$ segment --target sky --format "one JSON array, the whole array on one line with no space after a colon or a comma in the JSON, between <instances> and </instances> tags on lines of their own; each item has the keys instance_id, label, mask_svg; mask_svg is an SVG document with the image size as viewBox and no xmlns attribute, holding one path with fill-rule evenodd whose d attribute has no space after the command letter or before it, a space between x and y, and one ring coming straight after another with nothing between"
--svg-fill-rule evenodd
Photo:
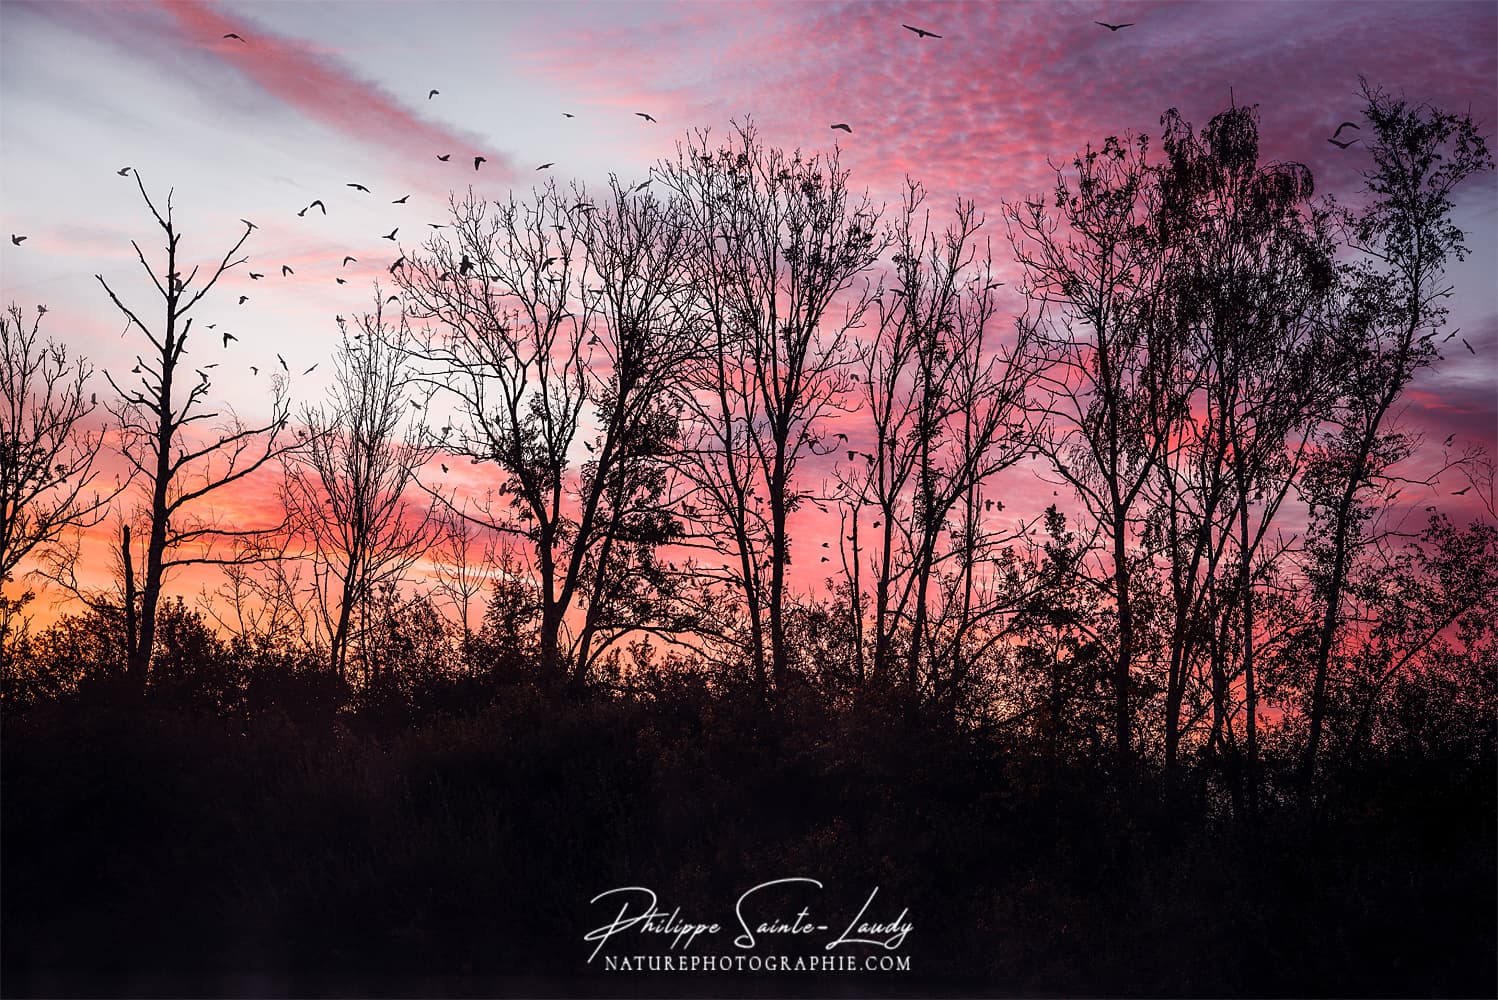
<instances>
[{"instance_id":1,"label":"sky","mask_svg":"<svg viewBox=\"0 0 1498 1000\"><path fill-rule=\"evenodd\" d=\"M1491 145L1498 120L1498 4L1486 3L220 3L0 2L0 225L26 241L0 240L0 304L47 305L43 331L120 376L140 349L93 275L102 274L128 303L149 301L130 239L157 250L153 226L126 165L161 199L170 188L189 258L215 262L253 220L249 258L196 313L240 338L225 348L205 339L197 361L220 361L214 395L249 419L264 415L275 354L286 357L298 403L321 397L330 355L338 334L333 318L371 308L373 284L399 253L383 236L397 226L400 247L416 247L443 220L450 192L497 198L539 182L546 161L558 180L640 179L693 128L724 134L731 121L752 117L768 143L813 152L838 146L855 185L894 205L908 174L924 182L935 205L971 197L988 218L1001 277L1014 277L1003 235L1001 204L1047 190L1053 164L1113 133L1158 132L1160 114L1173 106L1198 127L1232 102L1259 105L1263 156L1309 164L1320 190L1353 201L1366 155L1324 141L1358 110L1359 78L1449 110L1471 111ZM1453 270L1452 322L1476 352L1454 351L1412 389L1402 418L1431 438L1498 451L1498 180L1491 172L1461 189L1456 220L1467 232L1472 256ZM1435 499L1427 491L1404 499L1414 509ZM317 198L328 213L296 214ZM1444 510L1471 503L1441 495ZM918 38L907 23L942 35ZM1112 32L1095 21L1132 24Z\"/></svg>"}]
</instances>

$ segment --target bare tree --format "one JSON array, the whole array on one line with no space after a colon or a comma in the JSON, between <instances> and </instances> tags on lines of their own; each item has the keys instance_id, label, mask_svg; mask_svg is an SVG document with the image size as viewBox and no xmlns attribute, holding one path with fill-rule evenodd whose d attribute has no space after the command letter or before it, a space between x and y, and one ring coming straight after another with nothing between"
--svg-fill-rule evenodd
<instances>
[{"instance_id":1,"label":"bare tree","mask_svg":"<svg viewBox=\"0 0 1498 1000\"><path fill-rule=\"evenodd\" d=\"M65 345L38 338L43 307L39 307L28 328L22 310L13 303L0 318L0 465L0 582L10 582L22 561L37 548L57 541L68 529L92 527L101 521L114 492L94 489L99 472L96 465L103 438L102 430L85 426L95 409L94 396L85 389L93 370L86 359L70 357Z\"/></svg>"},{"instance_id":2,"label":"bare tree","mask_svg":"<svg viewBox=\"0 0 1498 1000\"><path fill-rule=\"evenodd\" d=\"M1032 447L1026 412L1031 328L1020 325L1016 343L1000 349L990 329L997 303L990 251L977 242L983 221L970 201L958 201L951 224L933 233L922 187L909 181L894 233L896 286L879 296L879 329L863 363L863 388L874 437L868 453L850 443L843 480L851 502L853 534L860 534L857 512L868 504L877 512L869 569L872 585L873 683L888 684L898 663L912 705L929 696L948 702L961 687L978 651L970 646L979 627L1006 606L992 573L994 551L1008 536L994 528L1004 503L982 493L996 474L1020 460Z\"/></svg>"},{"instance_id":3,"label":"bare tree","mask_svg":"<svg viewBox=\"0 0 1498 1000\"><path fill-rule=\"evenodd\" d=\"M1064 481L1074 489L1105 539L1107 564L1104 574L1116 620L1112 675L1116 748L1121 762L1132 759L1130 691L1137 641L1133 592L1136 558L1129 544L1141 515L1141 495L1169 439L1160 432L1169 422L1151 417L1172 404L1169 386L1161 382L1162 369L1153 361L1170 349L1155 342L1175 335L1156 315L1164 290L1165 242L1152 227L1158 216L1156 177L1145 137L1108 138L1098 150L1089 147L1073 159L1070 172L1058 168L1051 210L1041 197L1006 205L1011 244L1025 272L1025 291L1041 310L1030 321L1048 364L1037 373L1037 392L1043 394L1034 409L1042 424L1037 446Z\"/></svg>"},{"instance_id":4,"label":"bare tree","mask_svg":"<svg viewBox=\"0 0 1498 1000\"><path fill-rule=\"evenodd\" d=\"M654 551L678 532L665 502L664 460L677 434L676 388L696 347L679 305L684 257L691 245L678 205L612 180L606 198L596 204L580 186L564 190L552 184L526 202L513 198L492 209L472 198L453 205L456 246L435 239L396 275L413 315L437 322L440 331L415 350L425 376L457 401L458 417L440 439L453 454L497 466L504 476L493 497L475 500L470 517L527 543L539 601L539 668L548 682L581 685L600 656L629 631L652 628L659 604L642 598L658 578Z\"/></svg>"},{"instance_id":5,"label":"bare tree","mask_svg":"<svg viewBox=\"0 0 1498 1000\"><path fill-rule=\"evenodd\" d=\"M355 332L339 317L340 342L335 350L333 381L326 402L303 407L305 446L284 459L283 489L292 530L309 546L318 623L329 648L329 666L340 679L347 679L348 653L353 635L368 624L370 606L378 587L395 584L437 539L439 523L430 504L416 504L411 496L418 472L435 450L420 426L409 419L412 404L425 408L407 394L411 386L403 344L409 333L403 316L393 325L386 322L377 288L374 313L359 316Z\"/></svg>"},{"instance_id":6,"label":"bare tree","mask_svg":"<svg viewBox=\"0 0 1498 1000\"><path fill-rule=\"evenodd\" d=\"M197 264L185 272L179 249L181 234L174 220L170 192L162 214L135 172L139 192L165 240L165 260L158 275L135 240L131 244L164 309L154 327L122 299L102 276L95 275L114 305L145 338L149 349L136 358L134 382L105 373L117 396L110 410L119 423L123 456L145 484L143 573L136 580L137 554L132 545L130 524L123 525L119 548L124 586L128 682L142 693L148 684L157 612L167 571L190 564L223 565L243 561L245 555L234 543L259 536L274 528L227 527L210 514L197 513L212 494L249 476L286 450L282 435L289 415L285 381L278 377L273 383L268 422L251 426L229 413L206 409L213 382L206 368L193 369L185 358L192 335L192 311L225 274L248 258L238 256L251 232L248 227L218 262L208 265L201 280Z\"/></svg>"},{"instance_id":7,"label":"bare tree","mask_svg":"<svg viewBox=\"0 0 1498 1000\"><path fill-rule=\"evenodd\" d=\"M1464 233L1451 222L1454 190L1467 176L1493 168L1493 158L1471 118L1411 104L1363 82L1364 118L1372 126L1367 147L1375 165L1363 175L1370 202L1363 211L1345 216L1353 247L1364 256L1346 268L1347 306L1338 332L1343 358L1341 374L1346 387L1335 413L1336 430L1327 437L1320 472L1324 488L1312 497L1313 511L1331 538L1325 556L1324 602L1314 659L1307 739L1301 767L1307 788L1314 779L1327 706L1327 682L1339 628L1340 606L1350 564L1357 553L1361 499L1391 464L1404 457L1404 444L1386 428L1393 407L1418 372L1440 358L1437 337L1448 315L1442 302L1452 293L1443 276L1448 259L1465 257Z\"/></svg>"},{"instance_id":8,"label":"bare tree","mask_svg":"<svg viewBox=\"0 0 1498 1000\"><path fill-rule=\"evenodd\" d=\"M855 200L836 153L807 158L765 146L752 124L737 125L727 141L717 147L700 131L657 168L660 182L681 196L698 239L690 261L694 311L708 334L706 361L697 369L688 399L690 425L681 468L693 481L688 515L696 519L700 540L726 565L702 569L742 596L751 665L759 691L768 696L787 682L786 570L791 558L788 520L810 497L796 475L800 462L815 451L826 454L824 417L846 408L857 351L852 338L873 301L874 290L864 277L887 244L877 211L865 196Z\"/></svg>"}]
</instances>

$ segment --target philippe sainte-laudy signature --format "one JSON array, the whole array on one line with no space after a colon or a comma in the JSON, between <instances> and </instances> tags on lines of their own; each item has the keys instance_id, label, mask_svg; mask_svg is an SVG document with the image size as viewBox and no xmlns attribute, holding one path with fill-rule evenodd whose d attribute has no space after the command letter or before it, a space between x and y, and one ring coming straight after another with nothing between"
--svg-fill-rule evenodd
<instances>
[{"instance_id":1,"label":"philippe sainte-laudy signature","mask_svg":"<svg viewBox=\"0 0 1498 1000\"><path fill-rule=\"evenodd\" d=\"M667 911L659 902L656 892L644 886L623 886L601 892L589 902L619 908L611 920L585 933L584 942L597 943L589 957L590 963L613 937L629 932L644 935L674 950L689 951L698 940L731 933L733 947L748 952L765 942L795 940L810 944L821 943L825 952L852 945L871 945L891 951L898 950L914 927L905 907L892 919L873 909L880 888L874 887L851 920L820 919L809 905L801 905L797 892L782 887L795 886L804 892L823 889L823 883L813 878L791 877L761 882L741 894L733 905L731 919L705 919L683 915L679 906ZM885 915L894 908L883 908Z\"/></svg>"}]
</instances>

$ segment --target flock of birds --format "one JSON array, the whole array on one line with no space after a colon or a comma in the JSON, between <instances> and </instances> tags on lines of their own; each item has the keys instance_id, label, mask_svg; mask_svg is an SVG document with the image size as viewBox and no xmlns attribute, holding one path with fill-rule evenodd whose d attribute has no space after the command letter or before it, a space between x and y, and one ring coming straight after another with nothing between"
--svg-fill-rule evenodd
<instances>
[{"instance_id":1,"label":"flock of birds","mask_svg":"<svg viewBox=\"0 0 1498 1000\"><path fill-rule=\"evenodd\" d=\"M1326 141L1344 151L1359 140L1358 136L1348 140L1339 139L1346 129L1361 130L1353 121L1343 121ZM912 33L920 40L944 38L942 34L917 25L901 24L902 28ZM310 210L317 209L325 218L328 213L327 204L318 197L295 213L304 219ZM1136 26L1134 22L1117 23L1093 21L1111 33ZM392 275L406 264L406 256L402 251L388 269ZM371 189L362 183L348 182L345 187L366 195L371 194ZM464 255L458 266L459 273L465 275L471 272L473 263ZM847 121L830 124L830 129L852 134L853 128ZM228 331L221 331L223 349L240 339ZM649 113L637 111L633 114L647 124L657 124L657 119ZM237 31L223 34L222 39L249 44ZM488 158L476 153L472 158L473 170L478 171ZM382 237L398 244L398 225ZM340 269L358 261L357 257L346 253L340 265ZM284 263L280 269L283 278L294 276L296 270ZM19 234L11 234L12 245L19 246L29 237ZM391 201L391 205L406 205L410 196L406 194ZM278 353L276 357L282 369L290 373L290 368L284 357ZM266 277L263 272L249 271L249 279L258 281ZM450 162L453 154L449 152L436 155L437 161ZM441 91L434 88L427 92L428 102L441 95ZM536 167L537 171L551 169L556 163L548 161ZM218 366L212 363L197 371L201 378L207 379L206 369ZM129 176L133 168L126 166L116 172L121 176ZM250 300L247 294L239 294L237 303L242 306ZM252 221L241 219L250 232L258 228ZM1463 337L1461 342L1471 354L1477 353ZM432 230L446 228L442 223L427 223ZM340 275L334 279L340 285L348 284L347 280ZM318 365L314 364L303 371L303 375L312 373ZM577 115L563 111L564 118L574 119ZM574 208L591 209L591 205L580 203ZM259 367L251 365L250 372L258 375ZM634 190L642 190L650 184L648 180ZM1457 334L1454 330L1444 339L1449 340ZM207 329L215 329L216 324L209 324ZM850 461L856 453L849 451ZM386 301L397 300L393 295Z\"/></svg>"}]
</instances>

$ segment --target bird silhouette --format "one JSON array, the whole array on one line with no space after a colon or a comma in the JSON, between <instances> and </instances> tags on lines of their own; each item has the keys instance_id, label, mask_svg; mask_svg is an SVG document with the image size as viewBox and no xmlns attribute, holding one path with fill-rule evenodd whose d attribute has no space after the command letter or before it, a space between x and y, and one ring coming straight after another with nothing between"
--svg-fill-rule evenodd
<instances>
[{"instance_id":1,"label":"bird silhouette","mask_svg":"<svg viewBox=\"0 0 1498 1000\"><path fill-rule=\"evenodd\" d=\"M283 356L282 357L279 353L275 354L277 359L283 369L289 372L289 368Z\"/></svg>"},{"instance_id":2,"label":"bird silhouette","mask_svg":"<svg viewBox=\"0 0 1498 1000\"><path fill-rule=\"evenodd\" d=\"M1337 128L1334 133L1334 137L1339 135L1345 129L1350 127L1360 131L1360 127L1355 123L1351 121L1343 121Z\"/></svg>"},{"instance_id":3,"label":"bird silhouette","mask_svg":"<svg viewBox=\"0 0 1498 1000\"><path fill-rule=\"evenodd\" d=\"M922 28L917 27L902 23L902 27L914 33L920 38L942 38L943 36Z\"/></svg>"},{"instance_id":4,"label":"bird silhouette","mask_svg":"<svg viewBox=\"0 0 1498 1000\"><path fill-rule=\"evenodd\" d=\"M443 463L439 463L441 470L444 474L448 473L448 467Z\"/></svg>"},{"instance_id":5,"label":"bird silhouette","mask_svg":"<svg viewBox=\"0 0 1498 1000\"><path fill-rule=\"evenodd\" d=\"M577 117L571 113L563 112L564 117L570 119Z\"/></svg>"},{"instance_id":6,"label":"bird silhouette","mask_svg":"<svg viewBox=\"0 0 1498 1000\"><path fill-rule=\"evenodd\" d=\"M232 32L222 35L223 39L232 39L240 41L241 43L245 43L245 41L239 34Z\"/></svg>"},{"instance_id":7,"label":"bird silhouette","mask_svg":"<svg viewBox=\"0 0 1498 1000\"><path fill-rule=\"evenodd\" d=\"M383 238L393 241L396 241L396 235L398 231L398 227L394 228L396 229L392 229L391 233L384 236Z\"/></svg>"},{"instance_id":8,"label":"bird silhouette","mask_svg":"<svg viewBox=\"0 0 1498 1000\"><path fill-rule=\"evenodd\" d=\"M264 273L254 272L249 272L249 277L253 280L258 280L264 277Z\"/></svg>"},{"instance_id":9,"label":"bird silhouette","mask_svg":"<svg viewBox=\"0 0 1498 1000\"><path fill-rule=\"evenodd\" d=\"M1475 356L1476 354L1475 350L1470 343L1465 340L1465 338L1461 338L1461 342L1471 354Z\"/></svg>"},{"instance_id":10,"label":"bird silhouette","mask_svg":"<svg viewBox=\"0 0 1498 1000\"><path fill-rule=\"evenodd\" d=\"M433 89L429 91L428 98L429 100L440 94L440 90Z\"/></svg>"},{"instance_id":11,"label":"bird silhouette","mask_svg":"<svg viewBox=\"0 0 1498 1000\"><path fill-rule=\"evenodd\" d=\"M452 154L444 154L436 156L439 161L446 162L450 160Z\"/></svg>"},{"instance_id":12,"label":"bird silhouette","mask_svg":"<svg viewBox=\"0 0 1498 1000\"><path fill-rule=\"evenodd\" d=\"M390 266L389 271L393 276L396 270L404 266L406 262L406 259L403 254L402 256Z\"/></svg>"},{"instance_id":13,"label":"bird silhouette","mask_svg":"<svg viewBox=\"0 0 1498 1000\"><path fill-rule=\"evenodd\" d=\"M365 193L369 193L369 189L364 185L357 183L349 183L345 186L356 189Z\"/></svg>"},{"instance_id":14,"label":"bird silhouette","mask_svg":"<svg viewBox=\"0 0 1498 1000\"><path fill-rule=\"evenodd\" d=\"M238 304L243 305L248 299L248 295L241 295L238 300Z\"/></svg>"},{"instance_id":15,"label":"bird silhouette","mask_svg":"<svg viewBox=\"0 0 1498 1000\"><path fill-rule=\"evenodd\" d=\"M222 335L223 339L223 347L227 348L229 342L238 340L238 338L229 332L225 331Z\"/></svg>"},{"instance_id":16,"label":"bird silhouette","mask_svg":"<svg viewBox=\"0 0 1498 1000\"><path fill-rule=\"evenodd\" d=\"M652 184L652 180L647 179L634 188L635 193L643 192L645 190Z\"/></svg>"},{"instance_id":17,"label":"bird silhouette","mask_svg":"<svg viewBox=\"0 0 1498 1000\"><path fill-rule=\"evenodd\" d=\"M317 367L317 363L315 363L302 373L305 375L310 374Z\"/></svg>"},{"instance_id":18,"label":"bird silhouette","mask_svg":"<svg viewBox=\"0 0 1498 1000\"><path fill-rule=\"evenodd\" d=\"M477 171L482 163L487 162L487 158L480 156L475 156L473 160L475 172Z\"/></svg>"},{"instance_id":19,"label":"bird silhouette","mask_svg":"<svg viewBox=\"0 0 1498 1000\"><path fill-rule=\"evenodd\" d=\"M345 279L340 277L335 279L336 283L341 285L347 283Z\"/></svg>"},{"instance_id":20,"label":"bird silhouette","mask_svg":"<svg viewBox=\"0 0 1498 1000\"><path fill-rule=\"evenodd\" d=\"M1359 141L1358 137L1348 141L1340 141L1334 138L1328 138L1327 141L1337 147L1345 150L1351 145Z\"/></svg>"},{"instance_id":21,"label":"bird silhouette","mask_svg":"<svg viewBox=\"0 0 1498 1000\"><path fill-rule=\"evenodd\" d=\"M240 221L245 223L249 230L254 230L258 228L255 224L248 220L242 219Z\"/></svg>"},{"instance_id":22,"label":"bird silhouette","mask_svg":"<svg viewBox=\"0 0 1498 1000\"><path fill-rule=\"evenodd\" d=\"M647 113L636 112L635 115L651 123L657 123L657 119Z\"/></svg>"},{"instance_id":23,"label":"bird silhouette","mask_svg":"<svg viewBox=\"0 0 1498 1000\"><path fill-rule=\"evenodd\" d=\"M309 204L308 208L315 207L319 208L322 214L326 217L326 207L322 200L318 199Z\"/></svg>"},{"instance_id":24,"label":"bird silhouette","mask_svg":"<svg viewBox=\"0 0 1498 1000\"><path fill-rule=\"evenodd\" d=\"M1112 32L1115 32L1124 28L1134 26L1133 22L1118 24L1114 24L1098 21L1093 22L1108 29Z\"/></svg>"},{"instance_id":25,"label":"bird silhouette","mask_svg":"<svg viewBox=\"0 0 1498 1000\"><path fill-rule=\"evenodd\" d=\"M409 194L392 201L391 204L405 204L410 196Z\"/></svg>"},{"instance_id":26,"label":"bird silhouette","mask_svg":"<svg viewBox=\"0 0 1498 1000\"><path fill-rule=\"evenodd\" d=\"M251 371L253 375L258 375L259 370L257 366L249 366Z\"/></svg>"},{"instance_id":27,"label":"bird silhouette","mask_svg":"<svg viewBox=\"0 0 1498 1000\"><path fill-rule=\"evenodd\" d=\"M1452 444L1456 435L1454 431L1452 434L1448 436L1443 443L1443 446L1448 446Z\"/></svg>"},{"instance_id":28,"label":"bird silhouette","mask_svg":"<svg viewBox=\"0 0 1498 1000\"><path fill-rule=\"evenodd\" d=\"M11 241L13 244L18 246L28 238L26 235L21 235L11 234Z\"/></svg>"},{"instance_id":29,"label":"bird silhouette","mask_svg":"<svg viewBox=\"0 0 1498 1000\"><path fill-rule=\"evenodd\" d=\"M473 263L465 253L461 258L459 268L459 274L466 275L473 269Z\"/></svg>"},{"instance_id":30,"label":"bird silhouette","mask_svg":"<svg viewBox=\"0 0 1498 1000\"><path fill-rule=\"evenodd\" d=\"M553 162L548 162L540 165L535 169L538 171L548 169L555 165Z\"/></svg>"},{"instance_id":31,"label":"bird silhouette","mask_svg":"<svg viewBox=\"0 0 1498 1000\"><path fill-rule=\"evenodd\" d=\"M838 123L830 125L830 129L837 130L841 130L851 134L853 130L852 130L851 126L845 123Z\"/></svg>"},{"instance_id":32,"label":"bird silhouette","mask_svg":"<svg viewBox=\"0 0 1498 1000\"><path fill-rule=\"evenodd\" d=\"M343 259L341 266L345 266L351 262L357 262L357 258L350 255L346 255Z\"/></svg>"},{"instance_id":33,"label":"bird silhouette","mask_svg":"<svg viewBox=\"0 0 1498 1000\"><path fill-rule=\"evenodd\" d=\"M282 265L281 272L282 270L283 277L288 276L294 274L293 269L288 265Z\"/></svg>"},{"instance_id":34,"label":"bird silhouette","mask_svg":"<svg viewBox=\"0 0 1498 1000\"><path fill-rule=\"evenodd\" d=\"M1461 490L1452 492L1451 496L1461 496L1467 493L1471 488L1470 484Z\"/></svg>"},{"instance_id":35,"label":"bird silhouette","mask_svg":"<svg viewBox=\"0 0 1498 1000\"><path fill-rule=\"evenodd\" d=\"M130 173L132 168L126 165L116 172L120 176L126 176Z\"/></svg>"}]
</instances>

